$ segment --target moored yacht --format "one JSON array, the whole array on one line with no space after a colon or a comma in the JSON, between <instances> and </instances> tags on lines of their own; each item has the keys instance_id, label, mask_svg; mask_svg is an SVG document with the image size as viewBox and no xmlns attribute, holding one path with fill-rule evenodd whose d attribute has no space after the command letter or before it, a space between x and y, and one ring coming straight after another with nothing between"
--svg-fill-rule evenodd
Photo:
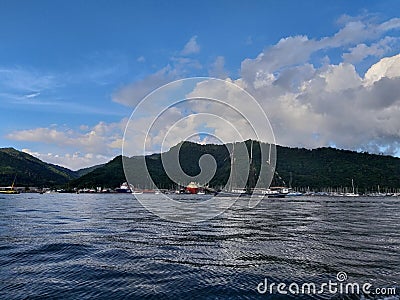
<instances>
[{"instance_id":1,"label":"moored yacht","mask_svg":"<svg viewBox=\"0 0 400 300\"><path fill-rule=\"evenodd\" d=\"M115 192L120 193L131 193L131 190L127 182L123 182L125 183L122 183L120 187L115 189Z\"/></svg>"}]
</instances>

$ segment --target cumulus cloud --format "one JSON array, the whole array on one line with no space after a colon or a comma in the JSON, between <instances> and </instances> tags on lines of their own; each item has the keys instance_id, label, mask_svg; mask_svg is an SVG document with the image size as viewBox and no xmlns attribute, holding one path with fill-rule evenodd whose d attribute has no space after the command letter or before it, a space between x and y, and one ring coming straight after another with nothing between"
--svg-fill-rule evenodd
<instances>
[{"instance_id":1,"label":"cumulus cloud","mask_svg":"<svg viewBox=\"0 0 400 300\"><path fill-rule=\"evenodd\" d=\"M257 82L257 78L268 76L273 73L282 71L282 69L304 64L309 62L312 55L321 51L325 51L335 48L360 48L355 51L361 52L363 46L357 46L368 41L373 41L379 38L388 31L398 29L400 29L400 24L399 19L392 19L386 22L380 24L374 23L367 19L363 20L352 20L347 23L336 33L332 36L328 36L317 39L311 39L304 35L283 38L275 45L268 47L255 58L253 59L248 58L243 61L241 67L241 74L243 78L249 82ZM391 50L390 42L394 40L388 37L374 46L384 50L385 53Z\"/></svg>"},{"instance_id":2,"label":"cumulus cloud","mask_svg":"<svg viewBox=\"0 0 400 300\"><path fill-rule=\"evenodd\" d=\"M200 46L197 42L197 36L194 36L190 38L190 39L185 45L181 52L181 55L188 55L195 54L200 52Z\"/></svg>"},{"instance_id":3,"label":"cumulus cloud","mask_svg":"<svg viewBox=\"0 0 400 300\"><path fill-rule=\"evenodd\" d=\"M367 45L363 43L359 44L354 47L349 49L349 52L342 54L344 61L351 63L357 63L370 56L381 57L388 53L392 50L392 45L398 42L398 38L389 37L385 37L379 41L370 45Z\"/></svg>"},{"instance_id":4,"label":"cumulus cloud","mask_svg":"<svg viewBox=\"0 0 400 300\"><path fill-rule=\"evenodd\" d=\"M370 85L384 77L389 78L394 78L399 76L400 72L400 54L397 55L393 57L384 58L377 63L375 64L366 72L365 77L365 84Z\"/></svg>"},{"instance_id":5,"label":"cumulus cloud","mask_svg":"<svg viewBox=\"0 0 400 300\"><path fill-rule=\"evenodd\" d=\"M293 146L319 147L331 145L348 149L362 149L372 151L379 149L387 152L397 148L392 145L398 145L400 134L399 112L400 108L400 69L398 65L400 57L396 56L383 59L369 69L364 78L357 74L353 65L346 63L324 66L314 72L311 77L304 77L304 80L297 80L299 86L297 90L281 89L275 84L279 79L279 74L275 80L265 81L264 85L256 85L252 82L247 82L248 89L255 95L270 117L278 144Z\"/></svg>"},{"instance_id":6,"label":"cumulus cloud","mask_svg":"<svg viewBox=\"0 0 400 300\"><path fill-rule=\"evenodd\" d=\"M228 72L225 68L225 58L222 56L218 56L212 64L209 70L209 76L217 78L225 79L228 78Z\"/></svg>"},{"instance_id":7,"label":"cumulus cloud","mask_svg":"<svg viewBox=\"0 0 400 300\"><path fill-rule=\"evenodd\" d=\"M245 59L241 65L241 71L242 77L246 80L255 82L258 78L263 77L267 74L271 74L275 71L279 71L284 67L294 66L308 61L311 54L317 50L318 50L317 42L313 40L309 40L307 36L296 36L282 39L275 45L266 49L254 59Z\"/></svg>"},{"instance_id":8,"label":"cumulus cloud","mask_svg":"<svg viewBox=\"0 0 400 300\"><path fill-rule=\"evenodd\" d=\"M66 167L72 170L79 170L79 169L96 165L102 164L110 160L110 157L98 154L93 153L89 153L83 154L79 152L70 153L62 154L44 153L33 151L30 149L22 149L22 151L26 153L36 157L43 161L61 166Z\"/></svg>"},{"instance_id":9,"label":"cumulus cloud","mask_svg":"<svg viewBox=\"0 0 400 300\"><path fill-rule=\"evenodd\" d=\"M400 62L399 55L382 59L368 69L365 75L357 73L355 64L369 57L381 57L399 49L399 39L388 35L381 37L389 31L398 30L400 26L399 19L395 18L379 24L372 22L367 18L347 19L342 28L336 34L318 39L311 39L306 36L298 36L283 38L275 45L268 47L255 58L243 60L241 67L242 82L248 91L254 94L270 117L278 143L291 146L317 147L330 145L350 149L361 149L377 152L387 152L391 154L398 150L400 124L398 120L400 92L399 88ZM336 64L331 64L329 58L316 68L315 54L335 49L343 52L343 61Z\"/></svg>"},{"instance_id":10,"label":"cumulus cloud","mask_svg":"<svg viewBox=\"0 0 400 300\"><path fill-rule=\"evenodd\" d=\"M50 145L50 148L57 149L57 154L47 153L25 149L26 152L46 161L72 168L80 168L89 166L95 163L103 163L121 153L122 136L127 120L124 119L119 122L111 123L100 122L91 128L83 124L79 130L75 130L64 128L58 128L53 126L46 128L38 128L15 131L8 134L6 138L16 141L31 142Z\"/></svg>"}]
</instances>

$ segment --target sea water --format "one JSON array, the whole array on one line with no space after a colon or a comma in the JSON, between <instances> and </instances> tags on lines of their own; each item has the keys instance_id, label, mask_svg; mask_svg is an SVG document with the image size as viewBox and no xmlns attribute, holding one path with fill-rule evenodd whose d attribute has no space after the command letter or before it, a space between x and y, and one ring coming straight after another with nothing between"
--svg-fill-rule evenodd
<instances>
[{"instance_id":1,"label":"sea water","mask_svg":"<svg viewBox=\"0 0 400 300\"><path fill-rule=\"evenodd\" d=\"M284 299L288 297L308 299L399 299L400 265L400 199L393 197L378 198L370 197L297 197L282 199L264 199L253 209L248 208L245 198L241 198L234 206L216 218L196 224L177 223L160 218L145 209L131 194L20 194L16 195L0 195L0 299ZM346 294L343 290L332 293L325 288L322 293L291 293L287 287L313 282L317 287L330 282L338 284L343 283L371 284L372 294ZM378 295L373 292L377 289L395 289L396 295ZM148 195L161 206L165 204L159 195ZM200 196L186 197L180 201L201 201ZM283 294L277 291L278 284L284 285ZM339 274L345 274L346 278L338 279Z\"/></svg>"}]
</instances>

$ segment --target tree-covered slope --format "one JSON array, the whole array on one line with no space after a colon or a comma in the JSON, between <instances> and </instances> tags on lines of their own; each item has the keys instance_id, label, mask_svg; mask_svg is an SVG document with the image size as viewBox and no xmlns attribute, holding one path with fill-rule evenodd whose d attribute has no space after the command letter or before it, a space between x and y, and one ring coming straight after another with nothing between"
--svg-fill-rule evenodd
<instances>
[{"instance_id":1,"label":"tree-covered slope","mask_svg":"<svg viewBox=\"0 0 400 300\"><path fill-rule=\"evenodd\" d=\"M28 154L12 148L0 148L0 186L10 186L15 178L15 185L20 186L33 186L42 187L44 186L49 187L64 184L77 177L75 172L65 168L58 166L46 163Z\"/></svg>"},{"instance_id":2,"label":"tree-covered slope","mask_svg":"<svg viewBox=\"0 0 400 300\"><path fill-rule=\"evenodd\" d=\"M126 181L122 165L122 156L117 156L112 160L108 163L98 167L92 171L80 177L69 182L69 187L85 188L86 187L92 188L93 187L105 187L114 188L119 186L122 182Z\"/></svg>"},{"instance_id":3,"label":"tree-covered slope","mask_svg":"<svg viewBox=\"0 0 400 300\"><path fill-rule=\"evenodd\" d=\"M352 178L360 191L369 190L369 191L376 190L378 185L383 188L400 188L400 159L391 156L379 155L329 148L322 148L310 150L294 148L278 147L277 168L280 175L289 182L292 177L292 186L299 187L307 187L319 189L329 187L350 187Z\"/></svg>"},{"instance_id":4,"label":"tree-covered slope","mask_svg":"<svg viewBox=\"0 0 400 300\"><path fill-rule=\"evenodd\" d=\"M312 150L277 146L277 159L276 170L279 175L274 178L273 185L282 185L282 181L279 176L284 180L287 185L313 189L320 189L330 187L350 187L352 178L360 191L369 190L376 190L378 185L382 188L400 188L400 159L395 157L328 148L321 148ZM225 145L202 145L186 142L181 145L179 153L179 160L183 171L187 174L193 176L200 173L199 160L202 155L209 154L213 156L217 165L217 170L209 185L216 187L226 184L230 170L230 161L229 154ZM122 157L118 156L107 164L71 182L70 185L74 187L94 187L98 186L114 188L126 181L122 165ZM166 174L162 163L160 154L154 154L146 157L146 162L153 181L161 188L172 188L173 183ZM132 167L131 174L137 183L144 182L144 171ZM256 169L259 168L260 160L259 147L254 146L253 153ZM169 152L164 154L166 159L178 146L174 146ZM249 149L250 142L248 140L246 144ZM139 159L134 157L130 160Z\"/></svg>"}]
</instances>

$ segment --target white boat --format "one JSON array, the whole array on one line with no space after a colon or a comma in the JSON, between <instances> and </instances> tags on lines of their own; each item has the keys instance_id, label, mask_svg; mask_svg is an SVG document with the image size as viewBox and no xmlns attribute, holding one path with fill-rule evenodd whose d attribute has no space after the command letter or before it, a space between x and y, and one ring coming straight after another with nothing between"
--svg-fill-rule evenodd
<instances>
[{"instance_id":1,"label":"white boat","mask_svg":"<svg viewBox=\"0 0 400 300\"><path fill-rule=\"evenodd\" d=\"M289 189L285 187L271 187L267 189L255 190L254 189L253 194L259 195L260 194L266 197L271 198L283 198L289 194Z\"/></svg>"},{"instance_id":2,"label":"white boat","mask_svg":"<svg viewBox=\"0 0 400 300\"><path fill-rule=\"evenodd\" d=\"M115 189L115 192L120 193L131 193L131 190L127 182L124 182L120 187Z\"/></svg>"},{"instance_id":3,"label":"white boat","mask_svg":"<svg viewBox=\"0 0 400 300\"><path fill-rule=\"evenodd\" d=\"M356 197L361 196L357 193L355 193L354 182L353 178L352 180L352 192L348 193L345 193L344 196L347 197Z\"/></svg>"}]
</instances>

